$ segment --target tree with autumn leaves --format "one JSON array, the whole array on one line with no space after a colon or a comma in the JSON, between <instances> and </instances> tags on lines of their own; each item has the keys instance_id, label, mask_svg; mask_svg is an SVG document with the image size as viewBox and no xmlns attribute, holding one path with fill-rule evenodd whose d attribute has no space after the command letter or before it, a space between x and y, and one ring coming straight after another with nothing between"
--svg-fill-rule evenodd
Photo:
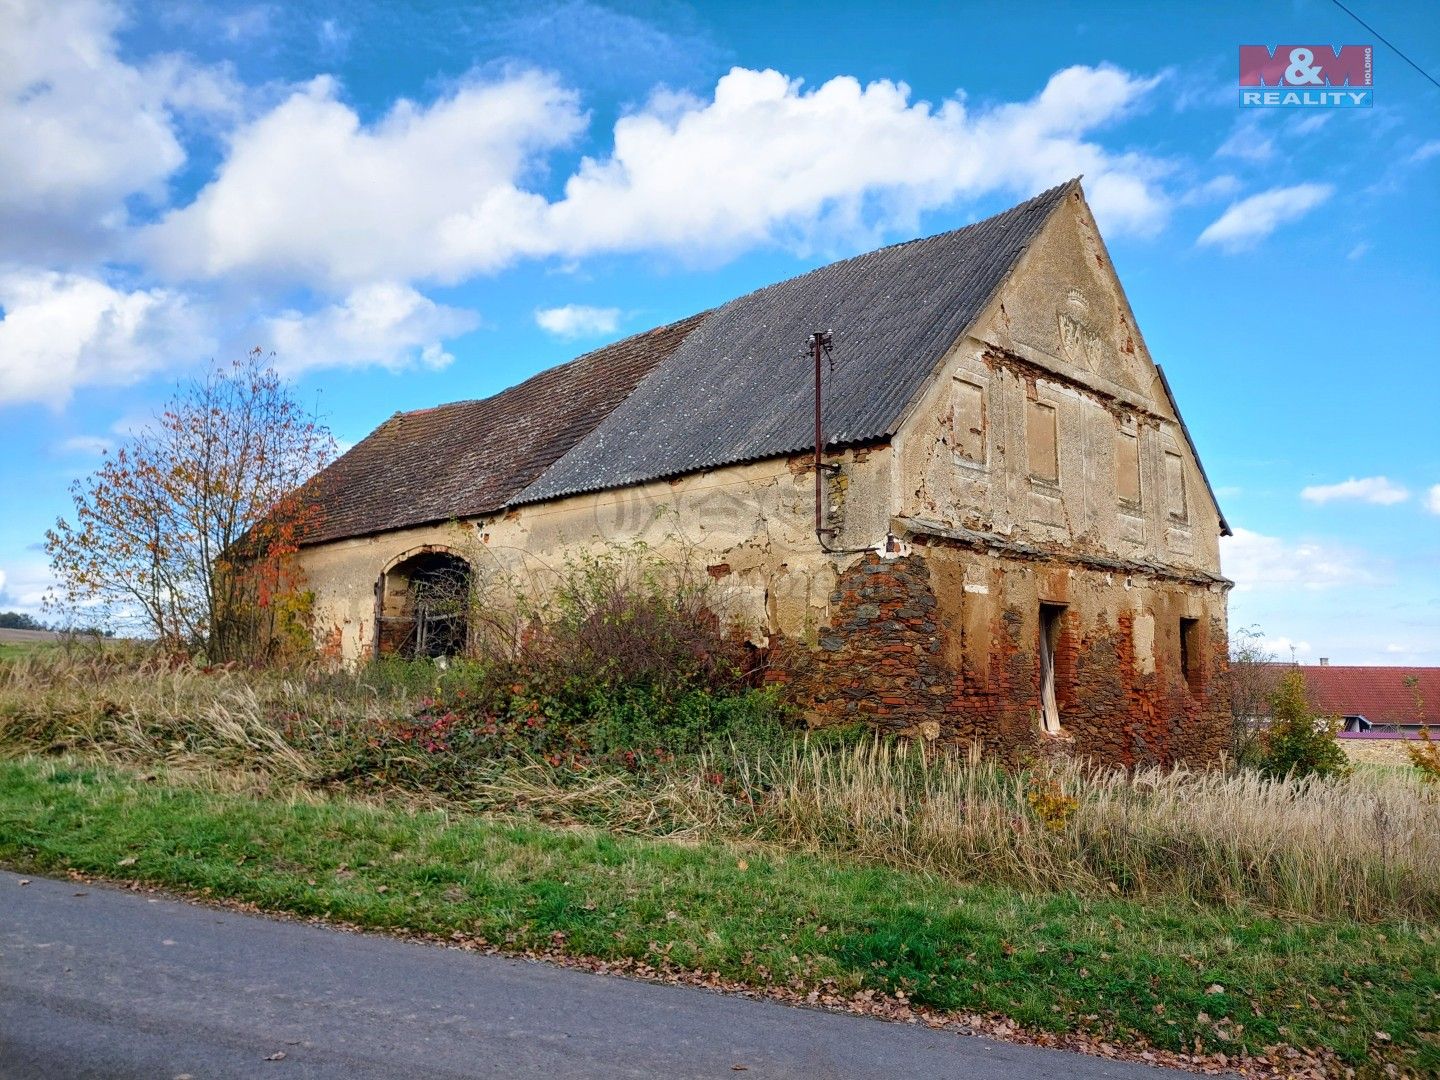
<instances>
[{"instance_id":1,"label":"tree with autumn leaves","mask_svg":"<svg viewBox=\"0 0 1440 1080\"><path fill-rule=\"evenodd\" d=\"M315 512L305 483L334 456L335 443L326 427L301 405L258 348L230 365L216 365L203 377L182 384L160 414L107 458L93 474L72 484L73 520L61 518L46 535L46 549L59 584L59 600L70 606L104 610L113 618L139 623L166 646L200 652L213 661L260 660L270 656L305 608L293 556Z\"/></svg>"}]
</instances>

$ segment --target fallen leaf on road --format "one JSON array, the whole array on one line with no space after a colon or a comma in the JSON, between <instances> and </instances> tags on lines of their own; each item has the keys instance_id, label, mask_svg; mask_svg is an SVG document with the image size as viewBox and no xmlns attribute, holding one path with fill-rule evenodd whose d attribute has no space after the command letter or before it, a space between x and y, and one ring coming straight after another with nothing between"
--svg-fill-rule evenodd
<instances>
[{"instance_id":1,"label":"fallen leaf on road","mask_svg":"<svg viewBox=\"0 0 1440 1080\"><path fill-rule=\"evenodd\" d=\"M748 1071L749 1066L742 1064L732 1064L732 1071Z\"/></svg>"},{"instance_id":2,"label":"fallen leaf on road","mask_svg":"<svg viewBox=\"0 0 1440 1080\"><path fill-rule=\"evenodd\" d=\"M18 883L21 886L28 886L32 882L28 879L20 879Z\"/></svg>"},{"instance_id":3,"label":"fallen leaf on road","mask_svg":"<svg viewBox=\"0 0 1440 1080\"><path fill-rule=\"evenodd\" d=\"M263 1060L272 1061L277 1061L284 1060L287 1056L284 1051L278 1051L268 1056Z\"/></svg>"}]
</instances>

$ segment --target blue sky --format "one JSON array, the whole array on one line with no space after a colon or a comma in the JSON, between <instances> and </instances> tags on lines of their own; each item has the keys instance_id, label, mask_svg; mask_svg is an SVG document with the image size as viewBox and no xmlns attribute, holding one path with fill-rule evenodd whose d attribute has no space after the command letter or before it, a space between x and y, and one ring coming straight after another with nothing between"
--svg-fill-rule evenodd
<instances>
[{"instance_id":1,"label":"blue sky","mask_svg":"<svg viewBox=\"0 0 1440 1080\"><path fill-rule=\"evenodd\" d=\"M1346 663L1440 663L1440 91L1332 3L806 4L242 3L15 0L0 7L0 571L0 607L35 610L49 579L40 539L67 504L66 485L163 401L176 379L257 344L269 349L346 443L397 410L486 395L579 352L860 250L969 223L1080 172L1151 351L1166 369L1236 537L1223 545L1234 628L1258 626L1281 655ZM1237 46L1260 43L1375 43L1375 108L1356 110L1240 110L1237 101ZM1440 73L1440 22L1431 3L1348 4L1429 72Z\"/></svg>"}]
</instances>

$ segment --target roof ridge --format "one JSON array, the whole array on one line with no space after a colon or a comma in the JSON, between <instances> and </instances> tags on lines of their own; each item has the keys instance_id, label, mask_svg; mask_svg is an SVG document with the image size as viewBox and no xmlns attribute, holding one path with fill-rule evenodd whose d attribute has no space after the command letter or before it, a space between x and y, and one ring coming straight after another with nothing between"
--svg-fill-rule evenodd
<instances>
[{"instance_id":1,"label":"roof ridge","mask_svg":"<svg viewBox=\"0 0 1440 1080\"><path fill-rule=\"evenodd\" d=\"M591 431L509 501L510 507L800 451L813 445L809 391L799 394L800 375L788 368L806 332L831 327L838 343L867 361L861 368L835 370L827 406L827 445L860 444L886 438L918 389L934 377L934 364L974 320L1040 230L1079 182L1072 179L969 226L868 251L756 289L718 306Z\"/></svg>"},{"instance_id":2,"label":"roof ridge","mask_svg":"<svg viewBox=\"0 0 1440 1080\"><path fill-rule=\"evenodd\" d=\"M1000 218L1022 211L1028 212L1036 209L1036 204L1052 199L1059 193L1080 184L1082 176L1077 176L1051 187L1029 198L986 217L962 226L881 246L817 266L807 271L760 286L737 296L710 310L714 311L754 296L768 289L800 281L809 276L827 271L842 269L866 259L881 257L904 247L953 238L970 230L978 230Z\"/></svg>"},{"instance_id":3,"label":"roof ridge","mask_svg":"<svg viewBox=\"0 0 1440 1080\"><path fill-rule=\"evenodd\" d=\"M690 319L699 319L729 305L776 286L798 281L810 275L845 266L908 246L953 237L968 230L978 229L1004 216L1034 209L1036 204L1048 199L1057 193L1080 183L1081 177L1077 176L1041 192L1008 208L963 226L882 246L815 267L810 270L759 286L713 307L634 333L533 373L524 380L481 398L462 399L411 410L399 410L391 417L412 417L444 409L492 401L521 388L540 377L575 365L601 352L643 338L648 335L670 330Z\"/></svg>"}]
</instances>

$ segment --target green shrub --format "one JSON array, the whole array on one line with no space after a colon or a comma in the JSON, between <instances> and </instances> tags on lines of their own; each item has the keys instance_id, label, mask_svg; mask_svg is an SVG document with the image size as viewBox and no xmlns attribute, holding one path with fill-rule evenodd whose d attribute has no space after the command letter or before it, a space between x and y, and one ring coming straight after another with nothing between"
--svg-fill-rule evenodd
<instances>
[{"instance_id":1,"label":"green shrub","mask_svg":"<svg viewBox=\"0 0 1440 1080\"><path fill-rule=\"evenodd\" d=\"M660 751L660 756L693 754L712 747L734 745L747 750L770 746L788 736L784 710L777 691L771 689L719 695L703 689L693 689L670 696L649 688L632 686L591 693L587 705L586 735L593 752L603 756L623 755L627 752Z\"/></svg>"},{"instance_id":2,"label":"green shrub","mask_svg":"<svg viewBox=\"0 0 1440 1080\"><path fill-rule=\"evenodd\" d=\"M1283 677L1270 699L1271 722L1263 737L1260 753L1260 771L1270 778L1345 775L1350 771L1348 759L1336 739L1337 719L1316 716L1307 702L1303 676L1299 670L1292 670Z\"/></svg>"}]
</instances>

